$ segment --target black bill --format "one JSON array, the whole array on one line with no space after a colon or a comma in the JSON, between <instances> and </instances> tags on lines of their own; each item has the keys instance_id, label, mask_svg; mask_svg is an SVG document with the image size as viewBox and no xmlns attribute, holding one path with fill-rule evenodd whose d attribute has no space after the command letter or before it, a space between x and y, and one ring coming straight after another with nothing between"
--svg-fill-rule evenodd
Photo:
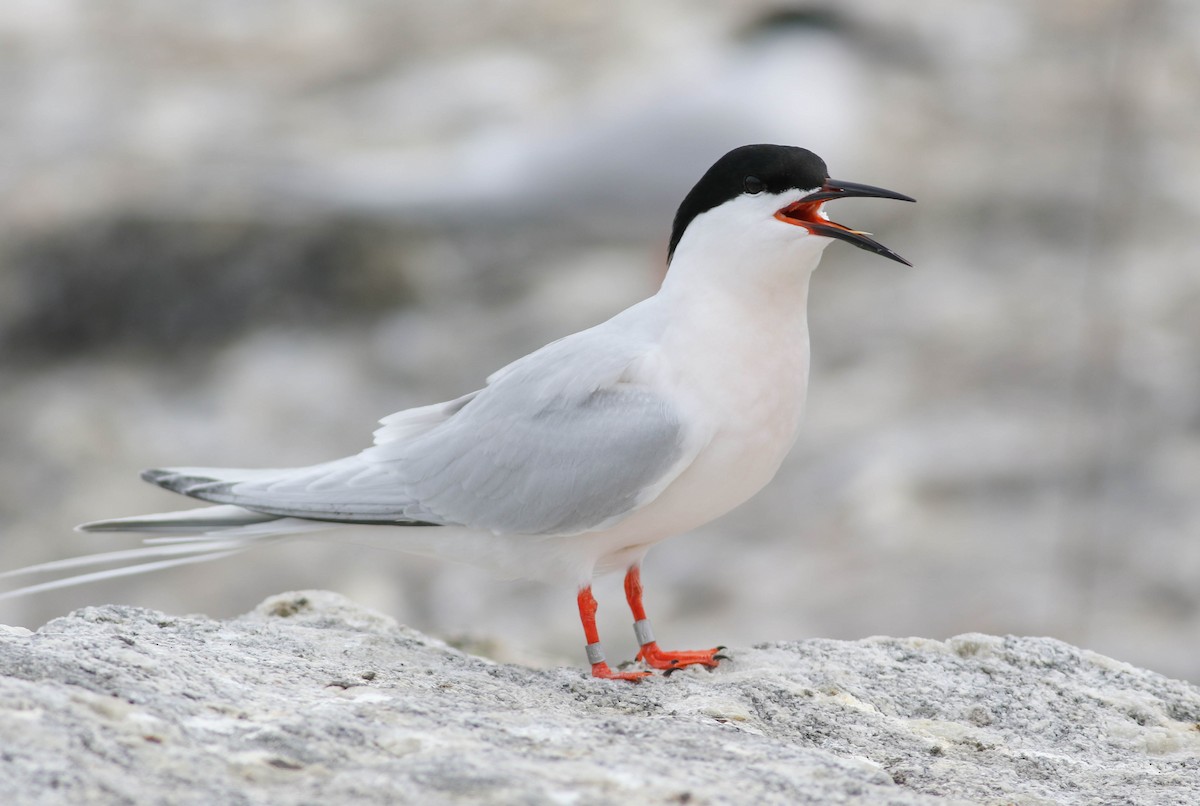
<instances>
[{"instance_id":1,"label":"black bill","mask_svg":"<svg viewBox=\"0 0 1200 806\"><path fill-rule=\"evenodd\" d=\"M838 199L859 197L880 198L911 202L915 202L914 198L890 190L868 185L831 179L827 179L822 188L777 212L776 217L786 222L802 226L814 234L837 239L904 264L911 267L911 263L887 247L874 240L867 234L829 220L820 215L820 209L825 202Z\"/></svg>"}]
</instances>

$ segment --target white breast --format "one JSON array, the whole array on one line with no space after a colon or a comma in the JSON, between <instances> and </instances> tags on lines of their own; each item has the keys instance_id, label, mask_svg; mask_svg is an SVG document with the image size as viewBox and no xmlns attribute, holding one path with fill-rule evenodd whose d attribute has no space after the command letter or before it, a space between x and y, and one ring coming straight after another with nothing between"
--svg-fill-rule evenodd
<instances>
[{"instance_id":1,"label":"white breast","mask_svg":"<svg viewBox=\"0 0 1200 806\"><path fill-rule=\"evenodd\" d=\"M689 239L684 236L660 293L605 324L628 328L630 315L655 326L645 328L648 341L646 357L630 371L629 381L648 386L677 408L687 434L684 455L695 457L654 499L621 521L594 532L536 539L496 536L499 557L518 566L520 575L552 580L572 577L582 585L596 573L623 570L640 559L652 544L709 522L749 499L771 480L796 439L806 397L809 355L806 309L809 279L827 239L803 238L749 247L736 237Z\"/></svg>"},{"instance_id":2,"label":"white breast","mask_svg":"<svg viewBox=\"0 0 1200 806\"><path fill-rule=\"evenodd\" d=\"M586 542L596 542L598 570L618 570L639 557L650 544L709 522L749 499L771 480L795 441L805 402L809 361L807 324L803 306L770 310L741 306L724 297L707 302L704 310L674 319L645 374L660 384L663 395L680 405L686 419L706 442L690 466L651 503L612 528Z\"/></svg>"}]
</instances>

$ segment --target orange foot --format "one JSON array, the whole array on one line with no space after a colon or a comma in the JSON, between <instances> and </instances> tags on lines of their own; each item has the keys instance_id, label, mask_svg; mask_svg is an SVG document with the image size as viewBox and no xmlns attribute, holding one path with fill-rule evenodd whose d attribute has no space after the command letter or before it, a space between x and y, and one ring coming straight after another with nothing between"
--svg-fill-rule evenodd
<instances>
[{"instance_id":1,"label":"orange foot","mask_svg":"<svg viewBox=\"0 0 1200 806\"><path fill-rule=\"evenodd\" d=\"M666 670L664 675L669 676L672 672L690 665L701 665L711 669L717 667L721 660L727 660L728 656L718 654L726 647L720 646L709 650L693 651L665 651L660 649L656 642L652 641L643 645L636 658L652 668Z\"/></svg>"},{"instance_id":2,"label":"orange foot","mask_svg":"<svg viewBox=\"0 0 1200 806\"><path fill-rule=\"evenodd\" d=\"M639 682L644 678L652 675L654 673L648 671L616 672L611 669L606 662L602 661L592 665L592 676L596 678L606 679L623 680L631 682Z\"/></svg>"}]
</instances>

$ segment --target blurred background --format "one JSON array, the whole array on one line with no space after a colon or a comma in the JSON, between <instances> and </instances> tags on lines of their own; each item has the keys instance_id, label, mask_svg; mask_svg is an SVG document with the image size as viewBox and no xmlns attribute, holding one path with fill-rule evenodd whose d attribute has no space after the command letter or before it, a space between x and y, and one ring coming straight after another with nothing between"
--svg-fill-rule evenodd
<instances>
[{"instance_id":1,"label":"blurred background","mask_svg":"<svg viewBox=\"0 0 1200 806\"><path fill-rule=\"evenodd\" d=\"M656 290L675 206L704 170L727 149L752 141L804 145L824 156L834 177L889 187L918 197L919 206L860 201L833 208L835 218L871 231L917 265L913 270L835 243L814 279L810 316L814 352L808 416L796 449L771 487L730 516L655 548L646 562L647 603L665 646L687 648L817 636L918 635L941 639L964 631L1050 635L1171 675L1200 681L1200 8L1187 0L844 0L837 2L446 2L193 0L186 8L143 0L10 0L0 5L0 558L3 568L136 545L136 539L71 532L83 520L187 507L189 502L138 481L137 471L152 465L282 466L326 460L365 448L379 416L475 390L489 372L549 340L598 322ZM117 602L228 617L283 589L335 589L420 629L507 661L583 664L573 592L383 551L298 542L207 564L0 603L0 622L34 626L81 605ZM636 649L616 578L596 587L609 656L630 658Z\"/></svg>"}]
</instances>

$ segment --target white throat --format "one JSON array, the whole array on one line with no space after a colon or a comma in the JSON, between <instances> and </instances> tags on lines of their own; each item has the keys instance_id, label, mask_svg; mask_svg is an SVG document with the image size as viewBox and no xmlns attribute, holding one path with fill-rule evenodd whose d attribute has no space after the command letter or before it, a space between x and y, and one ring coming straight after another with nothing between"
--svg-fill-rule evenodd
<instances>
[{"instance_id":1,"label":"white throat","mask_svg":"<svg viewBox=\"0 0 1200 806\"><path fill-rule=\"evenodd\" d=\"M774 307L779 304L793 310L803 310L810 277L830 239L813 235L798 226L777 220L773 214L805 193L799 190L785 194L765 194L739 197L699 215L690 223L676 247L661 291L669 296L691 296L718 293L758 306Z\"/></svg>"}]
</instances>

